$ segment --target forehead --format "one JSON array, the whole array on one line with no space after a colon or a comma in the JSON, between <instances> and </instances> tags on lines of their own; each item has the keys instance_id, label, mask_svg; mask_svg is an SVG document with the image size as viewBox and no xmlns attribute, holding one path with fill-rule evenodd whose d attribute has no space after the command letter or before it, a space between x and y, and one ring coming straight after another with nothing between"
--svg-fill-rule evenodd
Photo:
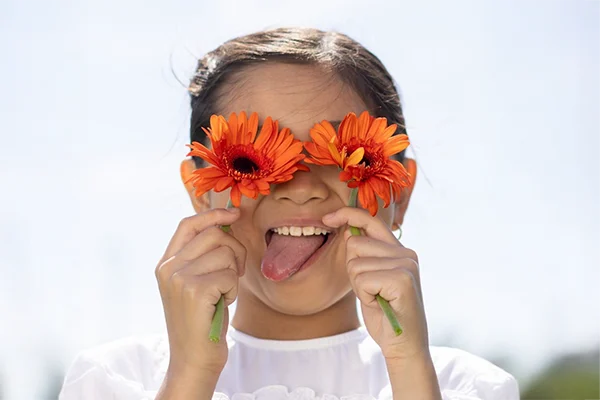
<instances>
[{"instance_id":1,"label":"forehead","mask_svg":"<svg viewBox=\"0 0 600 400\"><path fill-rule=\"evenodd\" d=\"M231 80L222 87L218 97L217 112L227 117L232 112L257 112L261 122L268 116L279 120L280 126L289 128L299 140L308 140L309 129L317 122L324 120L334 121L343 119L346 114L352 111L358 115L367 109L366 104L354 90L343 82L334 74L325 72L317 66L309 65L277 63L264 63L245 67L234 75Z\"/></svg>"}]
</instances>

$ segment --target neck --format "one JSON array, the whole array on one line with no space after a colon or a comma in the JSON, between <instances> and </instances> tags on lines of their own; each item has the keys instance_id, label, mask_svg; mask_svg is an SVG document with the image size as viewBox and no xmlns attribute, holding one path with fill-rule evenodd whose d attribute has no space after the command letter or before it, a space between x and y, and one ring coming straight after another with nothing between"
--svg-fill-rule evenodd
<instances>
[{"instance_id":1,"label":"neck","mask_svg":"<svg viewBox=\"0 0 600 400\"><path fill-rule=\"evenodd\" d=\"M243 290L240 286L235 313L231 324L235 329L257 338L277 340L299 340L330 336L343 333L360 327L360 322L357 315L356 296L351 291L331 306L321 311L308 315L292 315L279 312L266 305L249 291Z\"/></svg>"}]
</instances>

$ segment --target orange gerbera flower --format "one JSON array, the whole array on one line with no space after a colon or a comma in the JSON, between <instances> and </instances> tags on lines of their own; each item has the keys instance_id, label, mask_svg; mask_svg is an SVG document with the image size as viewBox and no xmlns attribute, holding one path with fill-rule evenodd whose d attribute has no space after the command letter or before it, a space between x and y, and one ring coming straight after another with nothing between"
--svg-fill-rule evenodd
<instances>
[{"instance_id":1,"label":"orange gerbera flower","mask_svg":"<svg viewBox=\"0 0 600 400\"><path fill-rule=\"evenodd\" d=\"M358 117L352 112L346 115L339 127L337 132L330 122L324 121L316 124L309 133L313 141L303 144L311 156L305 162L320 165L338 165L342 170L339 177L341 181L347 182L349 187L358 190L358 199L362 207L368 209L373 216L378 212L377 194L385 203L384 207L388 207L392 199L397 199L400 195L402 188L409 186L410 182L410 176L402 164L389 157L409 147L408 135L403 134L392 136L398 127L394 124L388 126L386 117L375 118L366 111Z\"/></svg>"},{"instance_id":2,"label":"orange gerbera flower","mask_svg":"<svg viewBox=\"0 0 600 400\"><path fill-rule=\"evenodd\" d=\"M287 127L279 131L278 122L267 116L257 137L258 115L252 112L249 119L244 111L238 115L231 113L228 121L221 115L212 115L210 119L210 128L202 128L211 141L211 150L196 141L187 146L192 149L186 156L197 156L208 162L212 166L196 169L186 183L192 180L196 196L200 196L211 189L218 192L231 188L230 198L233 205L239 207L242 194L255 200L259 193L265 195L270 194L270 185L290 181L297 170L308 171L308 166L299 163L306 157L302 153L303 143L295 139Z\"/></svg>"}]
</instances>

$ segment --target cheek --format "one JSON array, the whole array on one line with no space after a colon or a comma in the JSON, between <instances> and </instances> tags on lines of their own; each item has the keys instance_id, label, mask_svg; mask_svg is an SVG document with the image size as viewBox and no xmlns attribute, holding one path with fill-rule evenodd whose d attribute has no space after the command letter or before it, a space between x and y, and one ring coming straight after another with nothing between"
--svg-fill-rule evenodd
<instances>
[{"instance_id":1,"label":"cheek","mask_svg":"<svg viewBox=\"0 0 600 400\"><path fill-rule=\"evenodd\" d=\"M340 181L339 177L340 171L337 167L333 166L317 166L311 165L310 167L312 172L319 175L319 178L329 187L330 191L334 194L342 201L340 206L347 205L350 195L351 190L345 182Z\"/></svg>"},{"instance_id":2,"label":"cheek","mask_svg":"<svg viewBox=\"0 0 600 400\"><path fill-rule=\"evenodd\" d=\"M241 218L232 225L232 229L234 236L246 249L246 275L252 270L259 269L261 258L264 253L266 246L264 235L257 227L253 217L254 213L254 201L251 200L244 204L244 198L240 207L241 211Z\"/></svg>"},{"instance_id":3,"label":"cheek","mask_svg":"<svg viewBox=\"0 0 600 400\"><path fill-rule=\"evenodd\" d=\"M337 283L350 285L349 277L347 272L346 263L346 246L343 232L338 238L337 249L329 261L330 263L330 269L335 276L333 280Z\"/></svg>"}]
</instances>

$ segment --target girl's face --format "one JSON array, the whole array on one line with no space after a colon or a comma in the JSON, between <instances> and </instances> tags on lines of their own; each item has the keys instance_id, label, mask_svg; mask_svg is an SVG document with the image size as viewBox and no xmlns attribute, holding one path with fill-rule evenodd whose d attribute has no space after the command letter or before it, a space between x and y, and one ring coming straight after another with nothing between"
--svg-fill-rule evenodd
<instances>
[{"instance_id":1,"label":"girl's face","mask_svg":"<svg viewBox=\"0 0 600 400\"><path fill-rule=\"evenodd\" d=\"M246 295L281 313L295 315L310 315L330 307L352 291L345 268L345 244L342 230L332 232L314 262L285 279L278 281L269 280L261 273L261 262L266 252L270 229L279 227L302 226L326 227L321 222L323 216L346 205L351 191L338 177L338 167L309 165L311 172L296 172L292 180L282 184L272 185L270 196L260 196L255 200L242 196L240 219L232 225L232 233L247 248L246 272L240 281L239 299L244 302ZM225 84L221 89L217 112L227 118L231 112L257 112L261 123L268 115L279 121L280 128L287 127L300 141L310 141L309 130L317 122L327 120L333 123L340 121L351 111L358 115L369 108L356 93L336 77L326 73L314 66L277 63L266 63L256 66L246 67L235 76L231 84ZM212 192L204 198L196 198L188 184L187 188L197 213L210 208L225 208L229 195L229 190L219 193ZM403 214L404 208L393 205L385 209L380 202L378 217L391 226L395 214ZM190 172L195 168L192 160L186 159L182 169ZM397 223L402 216L396 215Z\"/></svg>"}]
</instances>

